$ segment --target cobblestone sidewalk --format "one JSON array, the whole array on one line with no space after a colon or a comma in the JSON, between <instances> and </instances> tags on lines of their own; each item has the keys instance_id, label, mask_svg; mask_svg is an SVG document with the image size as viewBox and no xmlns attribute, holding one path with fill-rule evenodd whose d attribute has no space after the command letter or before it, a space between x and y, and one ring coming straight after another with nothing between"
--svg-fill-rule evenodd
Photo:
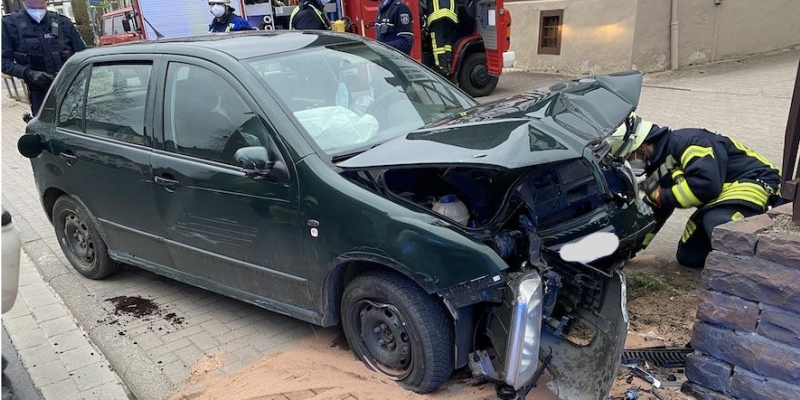
<instances>
[{"instance_id":1,"label":"cobblestone sidewalk","mask_svg":"<svg viewBox=\"0 0 800 400\"><path fill-rule=\"evenodd\" d=\"M44 280L26 254L21 255L20 285L18 297L13 308L2 317L3 323L7 330L18 353L34 384L42 393L45 399L74 400L84 399L113 400L122 400L130 398L128 389L114 372L106 359L87 337L86 333L77 325L70 311Z\"/></svg>"}]
</instances>

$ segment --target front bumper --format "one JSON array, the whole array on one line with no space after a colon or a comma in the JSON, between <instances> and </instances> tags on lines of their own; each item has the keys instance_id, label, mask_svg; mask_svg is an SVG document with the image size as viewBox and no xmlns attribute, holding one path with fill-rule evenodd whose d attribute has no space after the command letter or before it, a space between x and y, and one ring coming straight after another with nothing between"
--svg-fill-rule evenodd
<instances>
[{"instance_id":1,"label":"front bumper","mask_svg":"<svg viewBox=\"0 0 800 400\"><path fill-rule=\"evenodd\" d=\"M498 370L493 378L502 381L517 390L535 383L539 359L549 358L546 367L552 378L546 386L561 399L578 400L604 400L610 391L622 353L628 326L625 278L619 271L605 281L602 305L598 313L582 309L575 310L572 314L584 325L592 327L595 333L588 343L576 344L567 339L563 334L554 332L548 327L542 325L544 286L538 272L532 271L510 280L503 303L494 314L489 327L494 348L498 357Z\"/></svg>"}]
</instances>

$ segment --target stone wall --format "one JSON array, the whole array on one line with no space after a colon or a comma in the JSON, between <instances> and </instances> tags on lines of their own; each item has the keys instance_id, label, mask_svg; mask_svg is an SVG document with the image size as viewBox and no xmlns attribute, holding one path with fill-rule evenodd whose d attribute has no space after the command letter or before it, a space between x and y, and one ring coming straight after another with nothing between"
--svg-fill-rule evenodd
<instances>
[{"instance_id":1,"label":"stone wall","mask_svg":"<svg viewBox=\"0 0 800 400\"><path fill-rule=\"evenodd\" d=\"M702 275L701 298L691 343L696 352L688 356L686 372L688 380L682 387L683 392L701 399L800 399L800 229L794 227L788 220L791 205L775 208L770 213L727 224L715 229L712 240L714 250L709 257Z\"/></svg>"}]
</instances>

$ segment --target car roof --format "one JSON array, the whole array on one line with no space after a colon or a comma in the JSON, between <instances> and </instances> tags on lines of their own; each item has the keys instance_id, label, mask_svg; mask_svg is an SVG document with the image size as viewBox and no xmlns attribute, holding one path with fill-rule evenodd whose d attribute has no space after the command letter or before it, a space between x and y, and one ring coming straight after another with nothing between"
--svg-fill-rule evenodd
<instances>
[{"instance_id":1,"label":"car roof","mask_svg":"<svg viewBox=\"0 0 800 400\"><path fill-rule=\"evenodd\" d=\"M246 31L241 32L222 34L212 34L197 36L148 40L99 47L91 50L91 55L105 55L139 53L179 54L190 55L198 55L209 51L226 53L238 60L300 50L305 48L325 46L333 44L345 43L359 43L367 41L362 37L354 34L316 31Z\"/></svg>"}]
</instances>

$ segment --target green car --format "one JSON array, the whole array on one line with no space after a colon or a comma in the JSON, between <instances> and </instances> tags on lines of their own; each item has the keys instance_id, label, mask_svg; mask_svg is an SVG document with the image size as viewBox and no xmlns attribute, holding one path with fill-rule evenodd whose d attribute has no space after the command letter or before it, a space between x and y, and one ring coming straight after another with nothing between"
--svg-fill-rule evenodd
<instances>
[{"instance_id":1,"label":"green car","mask_svg":"<svg viewBox=\"0 0 800 400\"><path fill-rule=\"evenodd\" d=\"M448 81L404 55L374 41L347 34L264 31L108 46L78 53L68 61L56 79L39 114L29 124L18 148L31 160L39 194L67 259L86 278L102 279L116 272L121 264L132 265L321 326L341 325L354 352L366 365L418 393L434 391L458 368L469 367L475 376L497 381L501 392L524 396L547 369L553 380L548 384L562 399L603 399L611 388L627 329L623 264L637 252L654 225L652 212L641 200L633 170L606 139L637 106L643 77L635 72L565 82L481 106ZM561 258L562 249L598 234L610 235L612 242L602 245L601 257Z\"/></svg>"}]
</instances>

